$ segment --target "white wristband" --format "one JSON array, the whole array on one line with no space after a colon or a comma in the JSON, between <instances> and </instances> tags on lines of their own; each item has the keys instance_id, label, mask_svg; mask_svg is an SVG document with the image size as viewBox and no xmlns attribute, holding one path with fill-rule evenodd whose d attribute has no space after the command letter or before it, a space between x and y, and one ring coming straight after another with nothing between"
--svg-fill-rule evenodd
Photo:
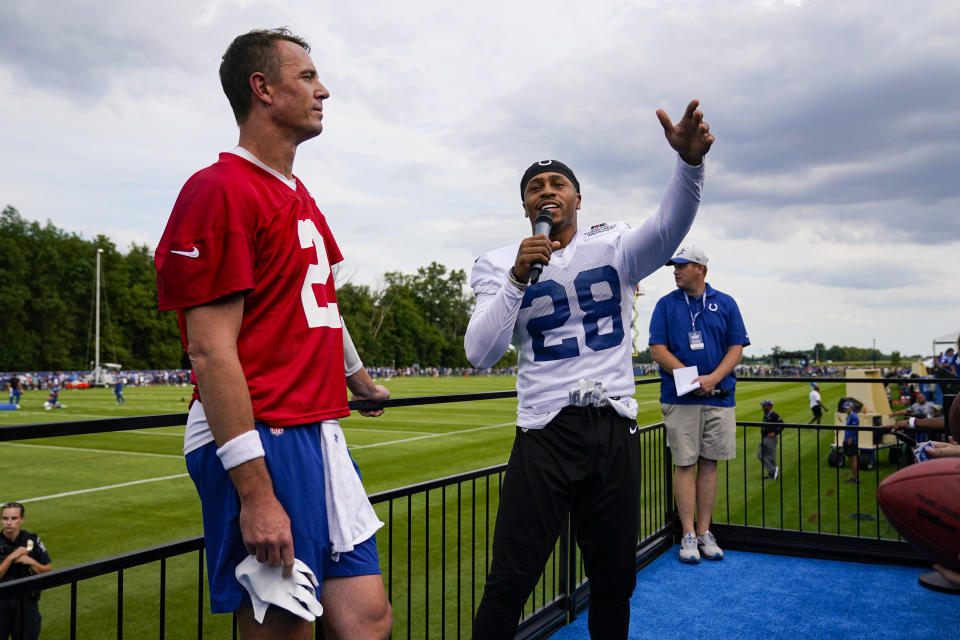
<instances>
[{"instance_id":1,"label":"white wristband","mask_svg":"<svg viewBox=\"0 0 960 640\"><path fill-rule=\"evenodd\" d=\"M909 417L908 422L909 428L915 428L916 421L916 417Z\"/></svg>"},{"instance_id":2,"label":"white wristband","mask_svg":"<svg viewBox=\"0 0 960 640\"><path fill-rule=\"evenodd\" d=\"M259 433L254 429L243 433L231 439L218 448L216 452L226 471L246 462L265 455Z\"/></svg>"}]
</instances>

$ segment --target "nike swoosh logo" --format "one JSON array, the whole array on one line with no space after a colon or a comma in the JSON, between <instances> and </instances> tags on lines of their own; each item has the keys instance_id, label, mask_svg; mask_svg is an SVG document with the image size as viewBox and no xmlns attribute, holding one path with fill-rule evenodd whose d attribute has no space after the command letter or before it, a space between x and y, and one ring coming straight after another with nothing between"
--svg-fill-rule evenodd
<instances>
[{"instance_id":1,"label":"nike swoosh logo","mask_svg":"<svg viewBox=\"0 0 960 640\"><path fill-rule=\"evenodd\" d=\"M194 246L190 251L170 250L170 253L181 255L190 258L199 258L199 251L198 247Z\"/></svg>"},{"instance_id":2,"label":"nike swoosh logo","mask_svg":"<svg viewBox=\"0 0 960 640\"><path fill-rule=\"evenodd\" d=\"M635 425L636 426L631 427L629 431L630 434L634 434L637 433L638 429L639 428Z\"/></svg>"}]
</instances>

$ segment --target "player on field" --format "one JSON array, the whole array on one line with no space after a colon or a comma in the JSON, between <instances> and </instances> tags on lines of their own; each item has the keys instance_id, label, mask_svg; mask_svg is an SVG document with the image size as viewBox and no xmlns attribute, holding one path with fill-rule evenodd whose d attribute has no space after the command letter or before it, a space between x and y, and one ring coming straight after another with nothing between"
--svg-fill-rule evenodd
<instances>
[{"instance_id":1,"label":"player on field","mask_svg":"<svg viewBox=\"0 0 960 640\"><path fill-rule=\"evenodd\" d=\"M583 230L578 225L581 186L570 167L553 159L534 163L522 176L520 188L524 213L533 228L538 212L546 211L553 219L549 235L535 235L483 255L475 262L470 282L478 300L464 339L468 359L478 368L488 368L498 361L514 338L519 350L517 430L505 477L494 536L492 565L472 631L475 640L513 639L523 606L571 512L590 585L589 627L592 638L627 638L630 598L635 585L635 551L639 532L640 466L630 331L635 287L640 280L663 265L686 235L698 208L703 176L702 159L715 139L693 100L676 127L662 110L657 113L671 147L680 155L659 210L635 230L624 222L602 223ZM527 283L534 263L545 265L537 283Z\"/></svg>"},{"instance_id":2,"label":"player on field","mask_svg":"<svg viewBox=\"0 0 960 640\"><path fill-rule=\"evenodd\" d=\"M66 408L66 405L59 404L59 396L60 390L59 386L53 386L48 394L48 398L44 404L45 410Z\"/></svg>"},{"instance_id":3,"label":"player on field","mask_svg":"<svg viewBox=\"0 0 960 640\"><path fill-rule=\"evenodd\" d=\"M9 379L9 404L20 405L22 394L22 384L18 375L14 374Z\"/></svg>"},{"instance_id":4,"label":"player on field","mask_svg":"<svg viewBox=\"0 0 960 640\"><path fill-rule=\"evenodd\" d=\"M199 398L191 404L184 445L188 469L201 497L213 612L237 611L241 638L313 638L312 619L323 608L321 622L334 638L383 638L389 635L393 616L381 580L374 532L381 524L369 504L337 421L348 414L347 387L356 398L381 403L390 393L372 382L353 350L338 310L331 266L342 259L326 220L302 182L291 173L298 144L321 134L323 102L330 95L320 82L306 42L283 29L251 32L237 37L223 56L219 76L240 128L239 145L190 178L181 191L155 254L160 309L178 309L181 333L197 378ZM298 382L288 388L277 380Z\"/></svg>"},{"instance_id":5,"label":"player on field","mask_svg":"<svg viewBox=\"0 0 960 640\"><path fill-rule=\"evenodd\" d=\"M125 404L125 399L123 395L123 387L125 379L118 376L115 381L114 388L115 400L116 404Z\"/></svg>"}]
</instances>

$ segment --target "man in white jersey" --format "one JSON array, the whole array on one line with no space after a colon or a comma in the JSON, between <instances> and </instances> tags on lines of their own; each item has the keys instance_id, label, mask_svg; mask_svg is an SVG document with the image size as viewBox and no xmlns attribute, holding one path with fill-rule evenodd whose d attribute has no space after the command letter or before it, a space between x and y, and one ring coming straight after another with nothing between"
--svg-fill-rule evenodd
<instances>
[{"instance_id":1,"label":"man in white jersey","mask_svg":"<svg viewBox=\"0 0 960 640\"><path fill-rule=\"evenodd\" d=\"M693 100L675 127L664 111L656 111L670 145L680 156L659 210L635 230L624 222L602 223L579 231L580 185L571 168L553 159L532 164L520 181L523 209L532 226L539 212L548 212L553 219L549 235L536 235L483 255L475 262L470 281L478 301L465 336L466 357L479 369L495 365L514 338L519 349L517 433L505 476L494 536L492 565L474 623L473 636L476 640L513 638L522 610L569 515L573 514L574 529L591 586L588 624L592 638L627 638L630 598L635 585L635 557L639 523L639 456L630 333L633 293L638 282L663 264L686 235L698 208L703 177L702 159L715 140ZM537 283L528 283L535 263L544 265Z\"/></svg>"}]
</instances>

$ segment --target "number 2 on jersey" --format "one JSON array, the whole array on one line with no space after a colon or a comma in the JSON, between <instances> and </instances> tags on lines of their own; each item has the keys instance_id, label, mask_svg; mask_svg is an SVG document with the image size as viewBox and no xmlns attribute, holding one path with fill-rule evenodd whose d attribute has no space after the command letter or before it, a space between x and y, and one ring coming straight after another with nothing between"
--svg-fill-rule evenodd
<instances>
[{"instance_id":1,"label":"number 2 on jersey","mask_svg":"<svg viewBox=\"0 0 960 640\"><path fill-rule=\"evenodd\" d=\"M309 328L323 327L340 328L341 324L338 306L334 301L321 307L318 303L313 288L314 284L324 285L332 275L331 269L326 252L323 238L312 219L298 220L297 229L300 247L304 249L314 248L318 264L312 264L308 267L301 290L301 301Z\"/></svg>"},{"instance_id":2,"label":"number 2 on jersey","mask_svg":"<svg viewBox=\"0 0 960 640\"><path fill-rule=\"evenodd\" d=\"M608 265L580 272L576 277L574 283L578 306L583 312L583 325L586 346L595 351L599 351L617 346L623 341L624 333L621 312L621 297L619 275L612 266ZM553 313L529 319L526 327L531 338L535 361L550 361L575 357L580 354L576 337L566 337L557 345L546 345L544 332L562 327L570 317L570 303L564 287L555 281L548 280L539 282L527 289L520 308L530 307L535 299L549 296L553 305ZM610 286L611 298L596 300L592 286L604 282ZM599 331L599 321L604 318L611 318L612 330L602 335Z\"/></svg>"}]
</instances>

